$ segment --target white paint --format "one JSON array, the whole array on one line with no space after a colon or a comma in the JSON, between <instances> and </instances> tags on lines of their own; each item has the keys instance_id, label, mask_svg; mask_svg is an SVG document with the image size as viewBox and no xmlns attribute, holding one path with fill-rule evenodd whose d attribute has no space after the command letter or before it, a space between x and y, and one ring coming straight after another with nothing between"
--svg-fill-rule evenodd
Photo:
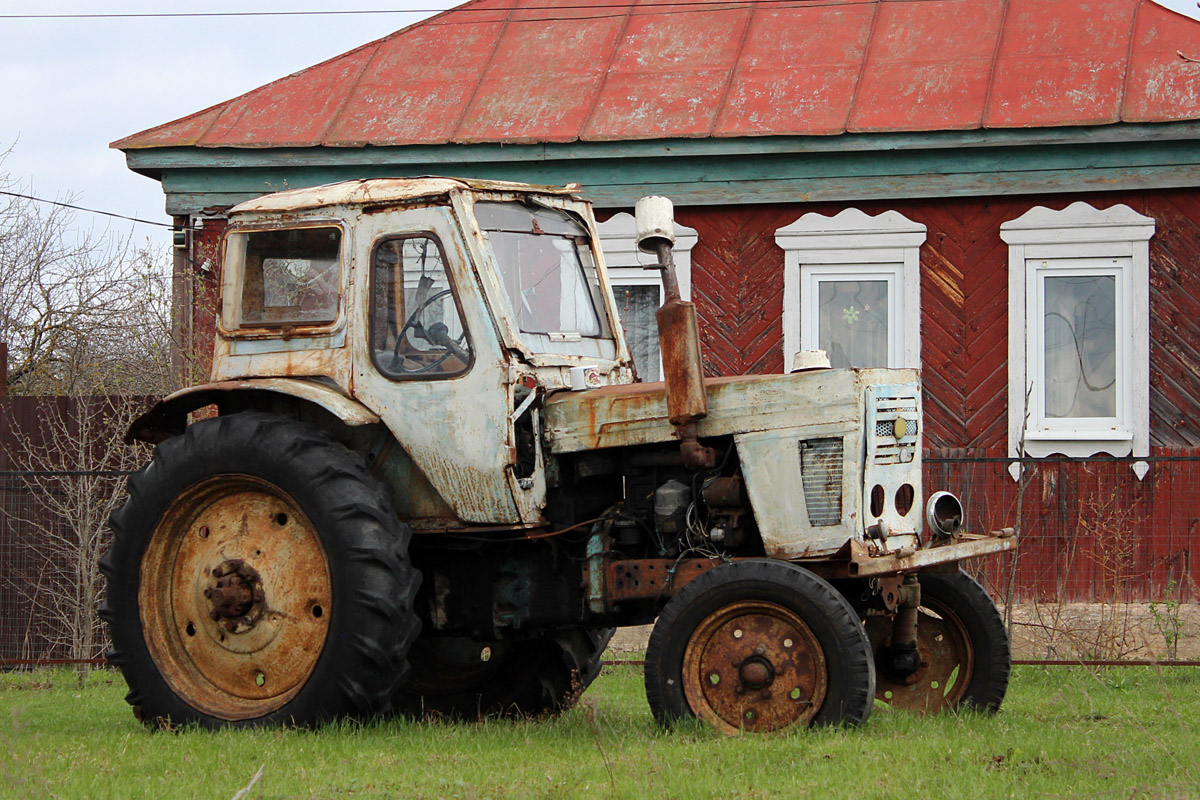
<instances>
[{"instance_id":1,"label":"white paint","mask_svg":"<svg viewBox=\"0 0 1200 800\"><path fill-rule=\"evenodd\" d=\"M905 217L897 211L886 211L873 218L857 208L849 208L832 217L814 213L807 213L795 222L776 231L775 242L785 251L784 342L785 361L798 351L821 349L817 337L818 284L823 280L886 279L889 284L889 364L876 366L920 368L920 273L919 250L926 237L926 227Z\"/></svg>"},{"instance_id":2,"label":"white paint","mask_svg":"<svg viewBox=\"0 0 1200 800\"><path fill-rule=\"evenodd\" d=\"M635 216L623 211L597 226L610 283L614 286L656 285L660 287L660 299L662 290L661 272L651 266L657 263L657 259L639 250L637 244ZM698 241L697 230L675 223L674 224L675 245L673 249L677 278L679 282L681 298L690 301L691 278L691 251Z\"/></svg>"},{"instance_id":3,"label":"white paint","mask_svg":"<svg viewBox=\"0 0 1200 800\"><path fill-rule=\"evenodd\" d=\"M1149 448L1149 275L1148 242L1155 232L1155 221L1121 204L1102 211L1078 201L1060 212L1037 206L1019 218L1001 224L1001 237L1009 246L1009 454L1017 458L1023 452L1036 458L1057 453L1078 458L1098 454L1146 456ZM1043 413L1039 381L1043 357L1036 322L1039 318L1039 288L1046 277L1058 274L1111 274L1117 278L1117 415L1113 418L1049 418Z\"/></svg>"}]
</instances>

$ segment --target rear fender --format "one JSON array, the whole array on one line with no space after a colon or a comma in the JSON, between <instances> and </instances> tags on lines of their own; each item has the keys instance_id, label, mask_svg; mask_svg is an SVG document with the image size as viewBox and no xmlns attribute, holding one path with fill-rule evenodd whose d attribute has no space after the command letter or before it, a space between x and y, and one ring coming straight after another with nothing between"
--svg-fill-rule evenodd
<instances>
[{"instance_id":1,"label":"rear fender","mask_svg":"<svg viewBox=\"0 0 1200 800\"><path fill-rule=\"evenodd\" d=\"M290 397L299 405L319 407L348 426L360 426L380 423L380 417L365 406L334 388L314 381L291 378L265 378L263 379L222 381L190 387L171 394L133 422L126 434L126 442L142 441L155 444L184 432L189 413L209 405L216 405L220 415L277 403Z\"/></svg>"}]
</instances>

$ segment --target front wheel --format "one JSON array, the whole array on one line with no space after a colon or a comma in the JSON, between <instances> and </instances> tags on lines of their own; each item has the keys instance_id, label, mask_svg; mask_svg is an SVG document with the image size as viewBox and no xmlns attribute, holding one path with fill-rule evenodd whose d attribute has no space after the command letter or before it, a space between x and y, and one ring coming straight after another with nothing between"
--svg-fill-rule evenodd
<instances>
[{"instance_id":1,"label":"front wheel","mask_svg":"<svg viewBox=\"0 0 1200 800\"><path fill-rule=\"evenodd\" d=\"M809 571L783 561L739 561L716 567L688 583L668 602L653 629L646 654L645 681L648 701L657 720L664 725L697 716L723 732L767 732L812 725L857 724L865 720L872 709L875 687L874 661L863 628L849 603L827 582Z\"/></svg>"},{"instance_id":2,"label":"front wheel","mask_svg":"<svg viewBox=\"0 0 1200 800\"><path fill-rule=\"evenodd\" d=\"M208 727L250 724L307 724L340 716L386 712L407 671L405 655L420 626L412 605L419 578L407 560L408 530L395 516L387 489L367 472L361 458L316 429L274 415L248 412L197 422L180 435L157 446L152 463L129 479L129 501L112 516L113 545L101 564L109 584L102 614L109 623L114 647L108 659L121 669L130 688L127 698L139 717L152 724L198 724Z\"/></svg>"},{"instance_id":3,"label":"front wheel","mask_svg":"<svg viewBox=\"0 0 1200 800\"><path fill-rule=\"evenodd\" d=\"M887 655L892 623L888 616L869 616L863 621L874 650L880 657L878 668L877 699L891 707L921 713L932 713L971 707L991 714L998 709L1006 693L1011 667L1010 645L1001 617L994 603L980 584L964 572L949 573L924 573L919 576L921 598L917 626L917 652L919 663L915 671L897 672L889 668Z\"/></svg>"}]
</instances>

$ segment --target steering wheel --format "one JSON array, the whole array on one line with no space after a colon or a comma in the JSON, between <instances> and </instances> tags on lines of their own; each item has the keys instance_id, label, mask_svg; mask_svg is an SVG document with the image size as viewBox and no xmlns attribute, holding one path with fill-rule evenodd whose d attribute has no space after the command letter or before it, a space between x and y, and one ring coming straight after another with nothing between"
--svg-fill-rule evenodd
<instances>
[{"instance_id":1,"label":"steering wheel","mask_svg":"<svg viewBox=\"0 0 1200 800\"><path fill-rule=\"evenodd\" d=\"M427 329L421 321L422 316L426 309L443 298L452 294L452 290L444 289L434 294L419 304L398 332L395 346L392 355L391 370L409 373L421 373L433 371L451 356L456 356L465 364L470 362L470 352L461 346L467 337L465 329L456 339L449 337L447 326L441 322L434 323ZM414 338L428 342L444 350L436 360L417 368L410 369L403 366L405 360L412 356L401 356L400 349L405 340L408 330L412 330Z\"/></svg>"}]
</instances>

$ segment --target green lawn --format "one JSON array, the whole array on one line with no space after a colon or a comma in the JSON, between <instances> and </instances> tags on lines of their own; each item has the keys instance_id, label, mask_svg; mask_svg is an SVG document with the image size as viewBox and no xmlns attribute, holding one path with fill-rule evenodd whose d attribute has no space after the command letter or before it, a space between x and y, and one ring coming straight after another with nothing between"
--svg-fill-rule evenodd
<instances>
[{"instance_id":1,"label":"green lawn","mask_svg":"<svg viewBox=\"0 0 1200 800\"><path fill-rule=\"evenodd\" d=\"M248 798L592 798L889 798L1200 797L1200 669L1119 668L1096 672L1081 669L1018 667L1000 715L920 718L879 709L861 729L808 731L772 736L721 737L696 726L668 733L656 729L644 698L639 667L610 667L574 710L559 719L458 725L391 720L366 726L338 725L315 731L290 730L152 733L135 721L123 700L124 682L114 673L98 672L81 688L68 671L0 675L0 796L7 798L231 798L264 767Z\"/></svg>"}]
</instances>

